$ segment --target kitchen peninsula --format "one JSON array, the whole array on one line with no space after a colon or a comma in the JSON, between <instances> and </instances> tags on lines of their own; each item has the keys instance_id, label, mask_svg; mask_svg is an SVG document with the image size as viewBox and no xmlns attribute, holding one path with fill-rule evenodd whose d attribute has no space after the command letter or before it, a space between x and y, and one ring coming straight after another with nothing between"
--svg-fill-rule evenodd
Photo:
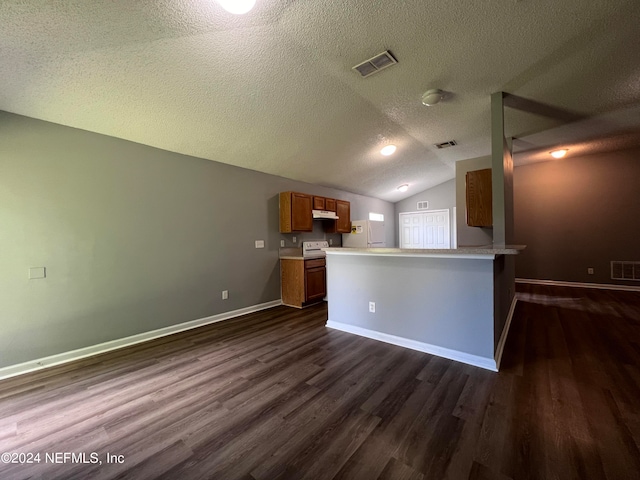
<instances>
[{"instance_id":1,"label":"kitchen peninsula","mask_svg":"<svg viewBox=\"0 0 640 480\"><path fill-rule=\"evenodd\" d=\"M513 279L505 279L503 268L505 256L517 254L524 246L490 246L438 250L383 248L326 248L328 297L328 327L368 337L497 371L501 352L513 307ZM506 297L508 306L504 307Z\"/></svg>"}]
</instances>

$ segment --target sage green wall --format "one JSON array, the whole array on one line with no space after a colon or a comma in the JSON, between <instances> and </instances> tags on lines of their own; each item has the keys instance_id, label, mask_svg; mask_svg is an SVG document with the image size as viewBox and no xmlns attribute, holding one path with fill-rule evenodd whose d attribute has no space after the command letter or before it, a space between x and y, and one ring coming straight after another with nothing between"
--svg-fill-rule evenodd
<instances>
[{"instance_id":1,"label":"sage green wall","mask_svg":"<svg viewBox=\"0 0 640 480\"><path fill-rule=\"evenodd\" d=\"M515 227L515 243L528 245L526 249L517 257L516 274L518 278L594 283L630 285L640 286L640 282L610 280L610 260L640 261L640 148L626 150L575 157L570 156L557 160L516 167L514 175ZM586 273L589 267L595 268L593 276Z\"/></svg>"},{"instance_id":2,"label":"sage green wall","mask_svg":"<svg viewBox=\"0 0 640 480\"><path fill-rule=\"evenodd\" d=\"M282 238L291 246L292 236L278 233L278 191L294 190L350 200L353 218L367 218L369 210L386 214L390 236L395 229L393 204L379 200L152 148L138 144L0 111L0 367L7 366L249 306L280 299L278 248ZM28 280L29 267L46 267L46 279ZM299 235L299 239L323 236L320 226L313 234ZM254 249L254 240L265 240L265 249ZM221 290L229 289L229 300L221 300Z\"/></svg>"}]
</instances>

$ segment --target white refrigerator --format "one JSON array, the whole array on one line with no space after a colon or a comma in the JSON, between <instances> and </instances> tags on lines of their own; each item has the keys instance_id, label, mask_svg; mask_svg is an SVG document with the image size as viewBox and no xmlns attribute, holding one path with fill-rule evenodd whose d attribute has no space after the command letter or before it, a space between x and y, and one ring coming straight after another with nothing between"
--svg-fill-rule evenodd
<instances>
[{"instance_id":1,"label":"white refrigerator","mask_svg":"<svg viewBox=\"0 0 640 480\"><path fill-rule=\"evenodd\" d=\"M385 226L384 222L364 220L351 221L351 233L342 235L342 246L350 248L380 248L386 246L385 237Z\"/></svg>"}]
</instances>

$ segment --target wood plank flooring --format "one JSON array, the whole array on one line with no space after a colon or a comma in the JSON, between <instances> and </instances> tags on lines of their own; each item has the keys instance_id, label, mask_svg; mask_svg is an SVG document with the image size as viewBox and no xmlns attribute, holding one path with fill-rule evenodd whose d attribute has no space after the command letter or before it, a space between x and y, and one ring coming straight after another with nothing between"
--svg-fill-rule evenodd
<instances>
[{"instance_id":1,"label":"wood plank flooring","mask_svg":"<svg viewBox=\"0 0 640 480\"><path fill-rule=\"evenodd\" d=\"M243 480L306 479L418 480L423 479L637 479L640 471L640 293L522 286L500 374L325 328L327 310L324 304L301 310L279 307L85 360L0 382L0 452L40 453L40 463L24 464L0 463L0 479L239 479ZM123 462L107 463L107 454L122 455ZM85 458L64 458L64 452L85 454Z\"/></svg>"}]
</instances>

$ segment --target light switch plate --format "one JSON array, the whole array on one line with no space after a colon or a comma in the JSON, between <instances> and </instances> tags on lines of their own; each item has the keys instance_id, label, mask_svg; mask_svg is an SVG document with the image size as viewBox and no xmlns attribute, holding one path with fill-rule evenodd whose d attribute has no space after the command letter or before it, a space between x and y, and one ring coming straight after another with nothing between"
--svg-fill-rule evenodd
<instances>
[{"instance_id":1,"label":"light switch plate","mask_svg":"<svg viewBox=\"0 0 640 480\"><path fill-rule=\"evenodd\" d=\"M32 267L30 268L29 269L29 279L39 279L46 278L46 268L44 267Z\"/></svg>"},{"instance_id":2,"label":"light switch plate","mask_svg":"<svg viewBox=\"0 0 640 480\"><path fill-rule=\"evenodd\" d=\"M255 248L264 248L265 246L264 240L256 240L255 243Z\"/></svg>"},{"instance_id":3,"label":"light switch plate","mask_svg":"<svg viewBox=\"0 0 640 480\"><path fill-rule=\"evenodd\" d=\"M285 240L281 240L280 243L280 247L285 247Z\"/></svg>"}]
</instances>

